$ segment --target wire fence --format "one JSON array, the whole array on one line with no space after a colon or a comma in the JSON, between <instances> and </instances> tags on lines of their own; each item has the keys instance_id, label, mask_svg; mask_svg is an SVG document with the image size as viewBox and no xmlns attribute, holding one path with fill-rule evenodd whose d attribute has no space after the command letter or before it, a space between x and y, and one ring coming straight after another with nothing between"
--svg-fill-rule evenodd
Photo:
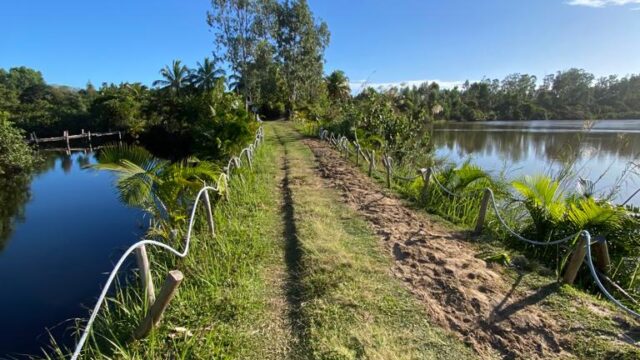
<instances>
[{"instance_id":1,"label":"wire fence","mask_svg":"<svg viewBox=\"0 0 640 360\"><path fill-rule=\"evenodd\" d=\"M625 305L611 294L602 283L600 272L607 271L604 267L608 267L608 253L606 241L592 242L591 234L586 230L582 230L576 233L559 239L544 241L529 239L519 234L508 225L500 211L493 192L490 188L485 188L476 223L475 233L480 234L483 228L489 201L500 226L516 239L531 245L542 246L547 246L563 244L575 239L580 239L569 261L565 266L563 280L568 283L573 282L581 265L585 262L596 285L604 296L625 312L640 320L640 314ZM386 177L387 186L391 187L391 178L406 181L412 181L422 176L425 189L429 186L431 179L439 189L453 198L464 196L468 198L471 194L458 194L447 188L439 181L434 168L422 168L417 170L417 175L413 177L397 176L393 174L393 159L386 154L382 156L382 163L385 168L384 172L375 169L375 152L371 149L366 157L359 143L354 140L354 146L358 151L352 152L349 148L349 140L344 136L335 134L325 129L319 128L319 139L327 141L335 147L348 158L354 154L358 157L362 155L364 159L369 165L369 176L372 176L372 169ZM594 264L592 252L592 245L597 245L598 255L606 258L605 265L599 264Z\"/></svg>"},{"instance_id":2,"label":"wire fence","mask_svg":"<svg viewBox=\"0 0 640 360\"><path fill-rule=\"evenodd\" d=\"M147 326L148 330L156 323L161 313L165 308L173 295L173 291L162 289L157 299L155 297L149 271L146 250L146 245L156 246L172 253L178 257L183 258L188 255L193 228L199 203L204 201L210 234L215 237L215 226L209 192L228 194L229 181L233 173L233 169L242 168L243 155L252 170L252 163L257 147L264 141L264 130L261 125L257 130L254 142L242 149L238 156L232 156L222 174L221 172L215 186L204 185L197 194L192 207L183 249L182 251L174 248L167 244L158 241L145 239L135 243L128 248L116 263L109 276L85 326L73 352L71 360L78 359L87 340L94 322L120 269L128 256L137 250L138 262L146 292L151 304L148 314L150 320L144 319L142 324L151 321ZM257 122L261 123L260 118L256 117ZM178 284L182 277L180 272ZM174 289L178 286L174 283ZM153 313L159 310L160 313Z\"/></svg>"}]
</instances>

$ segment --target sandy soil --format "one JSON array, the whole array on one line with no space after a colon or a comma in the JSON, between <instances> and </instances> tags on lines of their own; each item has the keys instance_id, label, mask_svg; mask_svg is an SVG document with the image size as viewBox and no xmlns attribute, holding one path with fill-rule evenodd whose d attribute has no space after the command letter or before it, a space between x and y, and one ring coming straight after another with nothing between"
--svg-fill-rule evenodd
<instances>
[{"instance_id":1,"label":"sandy soil","mask_svg":"<svg viewBox=\"0 0 640 360\"><path fill-rule=\"evenodd\" d=\"M463 240L463 236L431 221L424 215L410 209L400 200L389 195L363 173L348 163L326 144L316 140L304 140L315 154L318 162L318 171L330 185L340 191L345 202L365 217L383 240L384 245L395 259L392 271L396 276L404 281L412 293L423 302L433 322L457 335L483 357L488 358L526 359L572 357L565 349L566 339L566 328L560 319L554 317L537 304L558 287L554 282L535 291L518 288L518 282L503 274L500 266L493 266L475 257L477 250L473 245Z\"/></svg>"}]
</instances>

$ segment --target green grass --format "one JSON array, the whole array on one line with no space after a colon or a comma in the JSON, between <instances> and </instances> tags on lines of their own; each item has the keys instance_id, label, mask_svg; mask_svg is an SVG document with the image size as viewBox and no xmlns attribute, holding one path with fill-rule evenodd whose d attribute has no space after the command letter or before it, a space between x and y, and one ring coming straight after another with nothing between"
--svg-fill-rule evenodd
<instances>
[{"instance_id":1,"label":"green grass","mask_svg":"<svg viewBox=\"0 0 640 360\"><path fill-rule=\"evenodd\" d=\"M278 201L277 186L278 168L273 165L277 161L274 149L268 144L259 148L254 164L254 173L244 168L231 179L229 202L220 201L215 208L217 238L209 236L204 213L199 216L189 255L184 259L179 259L157 248L149 248L156 287L160 287L169 269L180 269L186 276L158 328L145 340L131 341L131 335L145 313L139 286L120 287L100 313L84 352L83 359L158 359L165 358L186 359L237 358L281 358L278 347L284 337L282 329L274 328L280 314L271 309L270 299L273 295L272 280L269 276L280 261L281 246L277 240L282 232L279 210L275 205ZM51 353L50 358L61 358L65 351L59 348ZM176 331L176 328L185 328L189 333ZM176 241L175 246L182 248L181 241Z\"/></svg>"},{"instance_id":2,"label":"green grass","mask_svg":"<svg viewBox=\"0 0 640 360\"><path fill-rule=\"evenodd\" d=\"M488 259L495 258L499 264L504 257L512 260L505 268L505 274L512 277L514 284L520 276L521 281L514 291L523 292L542 291L546 294L538 304L565 325L569 343L563 345L569 348L572 354L581 359L640 359L640 347L631 344L627 341L637 341L639 336L637 323L610 302L570 286L557 284L554 271L547 268L537 260L523 254L522 247L516 248L505 242L506 235L487 231L482 237L468 240L478 245L478 257ZM420 201L420 193L415 189L420 189L423 183L420 178L414 182L394 181L389 191L399 195L417 210L427 211L430 219L454 232L467 231L474 226L477 214L473 208L460 211L464 216L452 216L457 210L448 206L450 202L433 185L430 193L436 206L429 206ZM386 186L386 178L382 175L374 172L373 179L381 186ZM366 173L369 166L360 158L360 170ZM497 221L490 210L486 223ZM399 169L399 173L404 176L410 176L410 172ZM349 157L355 167L355 156ZM623 340L628 332L631 339ZM443 206L436 204L446 202Z\"/></svg>"},{"instance_id":3,"label":"green grass","mask_svg":"<svg viewBox=\"0 0 640 360\"><path fill-rule=\"evenodd\" d=\"M300 136L285 124L273 124L286 149L288 156L288 186L293 204L289 228L290 280L295 291L293 317L297 324L296 331L301 339L297 345L299 354L304 354L303 358L330 359L459 359L474 358L474 353L453 336L430 324L422 307L389 272L392 261L381 246L379 238L371 233L369 225L352 210L344 206L337 193L323 185L314 170L314 159L310 149L299 141Z\"/></svg>"},{"instance_id":4,"label":"green grass","mask_svg":"<svg viewBox=\"0 0 640 360\"><path fill-rule=\"evenodd\" d=\"M340 201L336 192L320 185L310 150L299 141L299 135L288 125L266 123L267 141L257 152L253 173L245 168L232 178L230 200L217 203L215 211L217 238L209 235L204 214L200 212L189 256L180 260L158 249L149 248L155 284L159 289L168 270L180 269L186 277L158 327L144 340L132 341L131 336L147 310L133 269L129 274L129 286L119 286L100 313L83 354L86 359L348 359L427 359L474 358L472 351L453 336L430 324L422 307L389 271L392 262L366 223ZM45 358L63 359L72 349L53 348ZM288 171L283 168L287 158ZM183 245L176 240L175 246Z\"/></svg>"}]
</instances>

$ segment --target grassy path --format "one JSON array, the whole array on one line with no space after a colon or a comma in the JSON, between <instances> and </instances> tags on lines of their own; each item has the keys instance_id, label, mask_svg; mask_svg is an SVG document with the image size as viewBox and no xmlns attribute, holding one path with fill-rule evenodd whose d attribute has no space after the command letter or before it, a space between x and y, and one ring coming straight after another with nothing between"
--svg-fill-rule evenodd
<instances>
[{"instance_id":1,"label":"grassy path","mask_svg":"<svg viewBox=\"0 0 640 360\"><path fill-rule=\"evenodd\" d=\"M637 359L640 349L629 342L635 330L625 317L621 317L611 305L555 283L549 278L489 265L476 258L475 246L461 239L450 228L406 206L321 142L302 138L289 122L265 122L266 140L257 153L253 171L243 167L232 179L230 199L216 206L217 238L211 238L202 218L196 231L190 254L184 261L160 252L150 253L157 282L169 269L181 269L186 277L159 326L144 340L131 342L131 334L145 313L137 286L121 288L101 313L82 358L93 359L411 359L540 358ZM66 358L59 348L49 358Z\"/></svg>"},{"instance_id":2,"label":"grassy path","mask_svg":"<svg viewBox=\"0 0 640 360\"><path fill-rule=\"evenodd\" d=\"M338 193L324 184L317 173L314 155L289 124L271 123L267 125L267 137L277 151L283 173L281 183L284 256L286 275L282 282L286 289L287 316L292 335L289 357L299 359L431 359L474 358L473 352L453 336L430 324L421 306L390 272L391 262L367 223L341 201Z\"/></svg>"}]
</instances>

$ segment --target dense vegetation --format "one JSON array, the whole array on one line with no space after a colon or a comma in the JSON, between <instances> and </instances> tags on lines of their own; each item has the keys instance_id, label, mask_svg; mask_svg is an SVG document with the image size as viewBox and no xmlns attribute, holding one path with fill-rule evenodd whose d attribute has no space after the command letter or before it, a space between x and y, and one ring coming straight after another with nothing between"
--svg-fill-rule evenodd
<instances>
[{"instance_id":1,"label":"dense vegetation","mask_svg":"<svg viewBox=\"0 0 640 360\"><path fill-rule=\"evenodd\" d=\"M306 0L285 1L265 0L212 0L212 9L208 15L208 22L214 34L218 50L233 72L231 87L244 95L247 102L260 112L271 117L284 115L293 116L297 110L314 117L323 115L327 108L327 95L323 80L324 50L329 42L329 32L326 23L316 21Z\"/></svg>"},{"instance_id":2,"label":"dense vegetation","mask_svg":"<svg viewBox=\"0 0 640 360\"><path fill-rule=\"evenodd\" d=\"M582 69L571 69L546 76L540 85L536 76L524 74L510 74L502 80L487 79L477 82L465 82L462 86L451 89L443 89L435 82L422 84L418 86L396 87L381 89L366 87L354 98L356 102L370 99L375 96L386 98L388 105L397 112L413 121L447 120L466 121L502 120L589 119L640 119L640 75L632 75L624 77L613 76L598 78ZM343 83L348 84L346 77L332 74L328 78L330 84Z\"/></svg>"}]
</instances>

